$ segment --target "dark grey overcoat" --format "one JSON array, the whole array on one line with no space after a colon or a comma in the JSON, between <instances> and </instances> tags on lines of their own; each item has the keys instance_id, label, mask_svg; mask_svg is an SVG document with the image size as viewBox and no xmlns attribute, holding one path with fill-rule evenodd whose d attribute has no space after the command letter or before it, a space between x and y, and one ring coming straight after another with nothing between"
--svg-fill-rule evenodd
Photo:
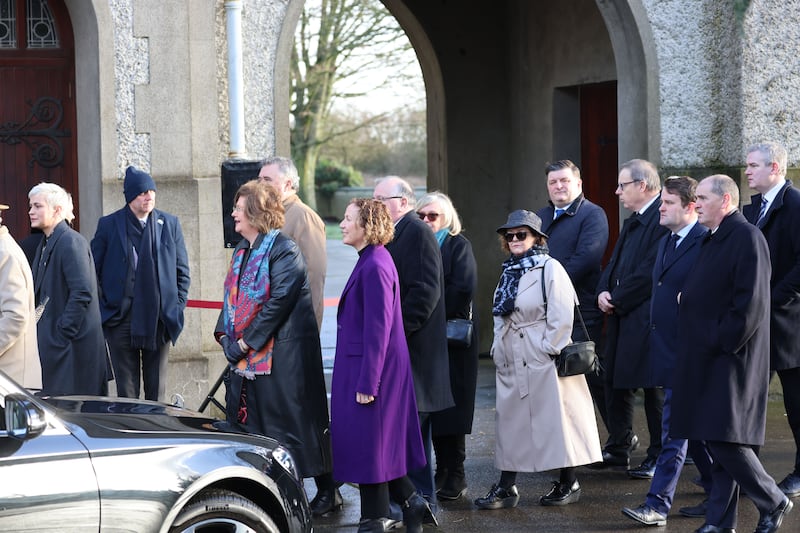
<instances>
[{"instance_id":1,"label":"dark grey overcoat","mask_svg":"<svg viewBox=\"0 0 800 533\"><path fill-rule=\"evenodd\" d=\"M89 244L85 238L62 221L54 229L50 237L40 242L37 248L32 267L36 305L40 304L45 298L49 298L43 314L37 324L37 334L43 381L43 393L51 395L83 394L94 395L106 395L109 376L108 357L101 323L96 276Z\"/></svg>"}]
</instances>

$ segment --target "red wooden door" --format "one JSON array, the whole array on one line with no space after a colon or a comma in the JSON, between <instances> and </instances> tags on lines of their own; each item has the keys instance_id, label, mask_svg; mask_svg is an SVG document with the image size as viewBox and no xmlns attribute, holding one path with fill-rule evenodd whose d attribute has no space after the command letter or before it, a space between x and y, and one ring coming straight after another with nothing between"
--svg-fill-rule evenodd
<instances>
[{"instance_id":1,"label":"red wooden door","mask_svg":"<svg viewBox=\"0 0 800 533\"><path fill-rule=\"evenodd\" d=\"M30 233L27 193L35 185L43 181L57 183L73 195L76 215L79 216L78 193L74 58L74 38L68 13L62 0L0 0L0 203L10 204L11 209L3 213L3 222L18 240ZM78 228L78 217L73 225Z\"/></svg>"},{"instance_id":2,"label":"red wooden door","mask_svg":"<svg viewBox=\"0 0 800 533\"><path fill-rule=\"evenodd\" d=\"M609 243L603 262L606 263L616 242L619 231L619 202L615 192L617 187L618 167L617 96L617 81L601 83L582 85L580 89L581 169L582 184L587 198L601 206L608 216L609 228Z\"/></svg>"}]
</instances>

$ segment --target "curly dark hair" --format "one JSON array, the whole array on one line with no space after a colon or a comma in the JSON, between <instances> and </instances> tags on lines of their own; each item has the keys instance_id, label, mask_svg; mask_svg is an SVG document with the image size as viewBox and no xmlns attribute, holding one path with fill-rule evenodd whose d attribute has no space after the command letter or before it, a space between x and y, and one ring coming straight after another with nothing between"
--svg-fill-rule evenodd
<instances>
[{"instance_id":1,"label":"curly dark hair","mask_svg":"<svg viewBox=\"0 0 800 533\"><path fill-rule=\"evenodd\" d=\"M382 202L371 198L355 198L351 200L350 204L355 205L359 210L358 224L365 229L365 240L368 245L384 245L389 243L393 239L394 233L394 225L392 221L387 208Z\"/></svg>"},{"instance_id":2,"label":"curly dark hair","mask_svg":"<svg viewBox=\"0 0 800 533\"><path fill-rule=\"evenodd\" d=\"M245 198L245 215L250 223L262 234L283 227L285 218L284 216L285 210L282 203L281 193L273 187L258 180L252 180L245 183L237 190L234 200L234 205L241 197Z\"/></svg>"}]
</instances>

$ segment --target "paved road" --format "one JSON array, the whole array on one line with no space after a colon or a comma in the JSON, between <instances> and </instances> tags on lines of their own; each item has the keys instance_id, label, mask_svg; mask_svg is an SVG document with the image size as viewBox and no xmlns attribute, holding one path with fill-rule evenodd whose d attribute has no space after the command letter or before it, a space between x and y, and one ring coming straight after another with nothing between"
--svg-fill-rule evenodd
<instances>
[{"instance_id":1,"label":"paved road","mask_svg":"<svg viewBox=\"0 0 800 533\"><path fill-rule=\"evenodd\" d=\"M620 513L623 506L636 506L643 502L649 485L647 481L629 479L623 470L603 471L580 468L578 474L583 491L580 503L564 507L543 507L538 504L538 497L549 489L551 479L557 478L557 473L520 474L517 485L522 497L517 508L497 511L478 511L471 503L473 499L483 495L499 476L493 465L494 445L494 369L491 360L481 360L473 434L468 437L466 467L469 485L467 496L457 501L444 503L438 517L441 531L474 533L505 532L592 532L647 531L670 533L692 532L702 524L702 520L684 518L677 514L678 507L697 504L702 498L702 490L690 482L697 474L694 467L686 467L679 485L673 511L665 527L641 527ZM780 478L792 467L794 454L793 444L780 397L774 393L771 397L767 427L768 442L762 450L761 457L769 473ZM337 241L328 241L329 277L326 283L326 298L338 297L356 260L355 251ZM355 531L360 516L358 490L345 485L342 490L345 501L344 511L315 522L315 531L319 533ZM335 306L326 309L322 335L326 366L331 366L335 345ZM757 512L749 500L743 499L740 505L738 532L752 532L758 519ZM644 445L634 455L633 462L637 464L644 459L647 437L643 408L639 405L636 411L635 425ZM781 532L800 532L800 506L785 519ZM308 495L313 496L315 490L313 481L307 484ZM426 533L434 532L435 528L426 528Z\"/></svg>"}]
</instances>

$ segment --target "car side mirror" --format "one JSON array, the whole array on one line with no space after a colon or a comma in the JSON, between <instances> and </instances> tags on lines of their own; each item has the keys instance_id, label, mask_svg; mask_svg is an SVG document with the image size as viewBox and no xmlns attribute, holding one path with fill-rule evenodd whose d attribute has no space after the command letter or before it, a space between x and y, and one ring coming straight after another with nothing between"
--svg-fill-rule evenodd
<instances>
[{"instance_id":1,"label":"car side mirror","mask_svg":"<svg viewBox=\"0 0 800 533\"><path fill-rule=\"evenodd\" d=\"M47 423L45 412L27 397L21 394L10 394L5 397L5 411L6 435L22 440L35 437L39 435L45 430Z\"/></svg>"}]
</instances>

